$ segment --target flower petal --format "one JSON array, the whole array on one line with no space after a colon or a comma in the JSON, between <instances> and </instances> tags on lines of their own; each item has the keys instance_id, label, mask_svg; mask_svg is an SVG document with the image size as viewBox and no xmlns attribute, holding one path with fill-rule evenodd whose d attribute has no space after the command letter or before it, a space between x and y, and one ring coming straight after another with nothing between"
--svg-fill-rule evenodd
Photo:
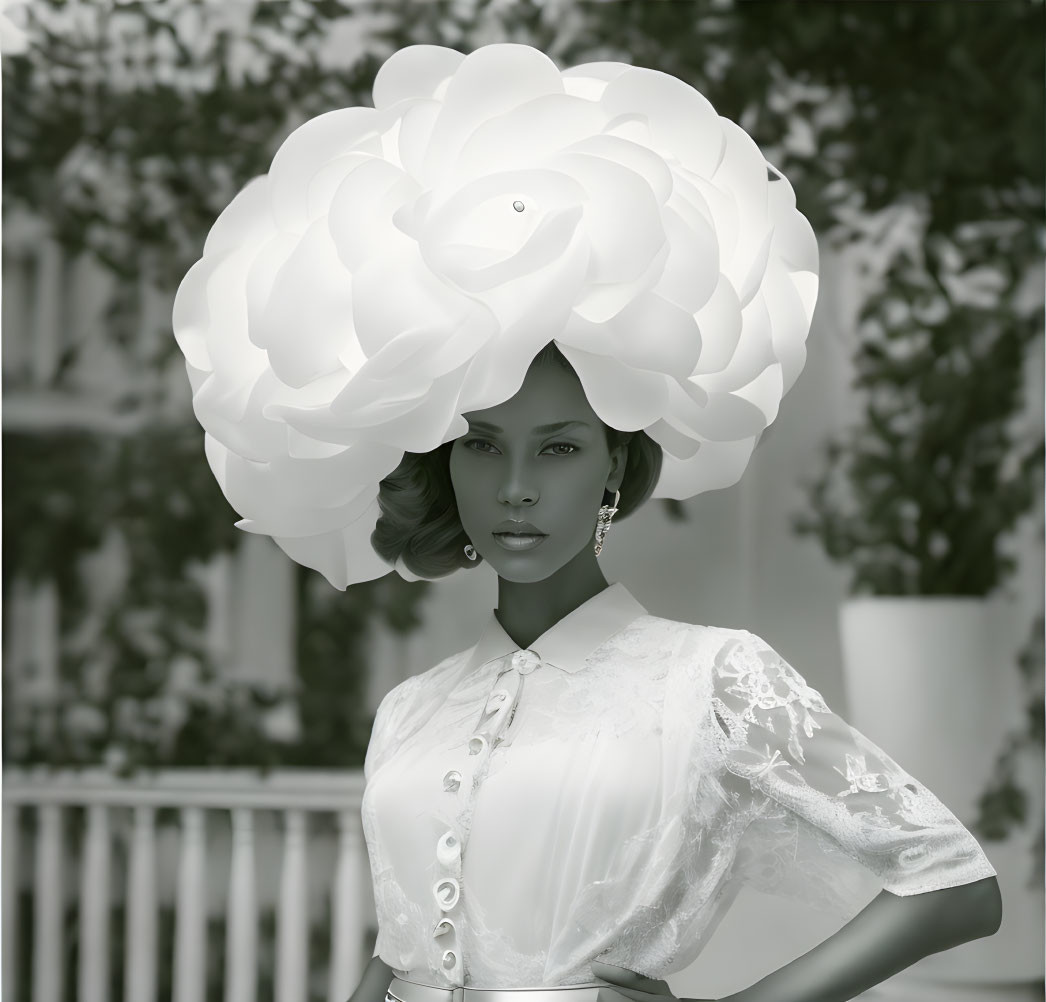
<instances>
[{"instance_id":1,"label":"flower petal","mask_svg":"<svg viewBox=\"0 0 1046 1002\"><path fill-rule=\"evenodd\" d=\"M273 279L271 294L255 323L255 341L266 349L272 370L282 382L295 387L342 368L339 354L345 343L356 339L352 323L353 309L352 276L339 258L326 221L321 218L310 225L292 254ZM296 332L293 338L286 337L288 329Z\"/></svg>"},{"instance_id":2,"label":"flower petal","mask_svg":"<svg viewBox=\"0 0 1046 1002\"><path fill-rule=\"evenodd\" d=\"M442 110L431 133L429 152L421 174L427 184L436 188L448 176L467 140L482 123L541 95L564 93L560 72L547 56L532 47L511 43L495 43L475 50L464 58L447 85Z\"/></svg>"},{"instance_id":3,"label":"flower petal","mask_svg":"<svg viewBox=\"0 0 1046 1002\"><path fill-rule=\"evenodd\" d=\"M458 70L465 56L461 53L447 47L425 44L416 44L399 49L386 59L376 74L372 89L372 97L375 109L385 109L401 101L430 98L434 96L438 87Z\"/></svg>"},{"instance_id":4,"label":"flower petal","mask_svg":"<svg viewBox=\"0 0 1046 1002\"><path fill-rule=\"evenodd\" d=\"M666 377L660 374L636 369L616 359L582 351L564 344L558 345L578 375L590 404L597 415L610 426L625 431L639 430L655 422L663 411L668 394Z\"/></svg>"},{"instance_id":5,"label":"flower petal","mask_svg":"<svg viewBox=\"0 0 1046 1002\"><path fill-rule=\"evenodd\" d=\"M320 571L333 587L344 591L349 584L375 579L388 573L393 567L378 556L369 544L361 547L360 540L369 541L381 512L376 499L351 524L338 531L297 538L273 536L274 542L295 561L302 565Z\"/></svg>"},{"instance_id":6,"label":"flower petal","mask_svg":"<svg viewBox=\"0 0 1046 1002\"><path fill-rule=\"evenodd\" d=\"M272 213L277 226L300 233L309 223L308 198L309 184L317 167L338 157L353 153L380 154L380 143L377 137L381 126L380 114L373 108L355 107L328 112L307 121L288 136L275 155L268 176Z\"/></svg>"},{"instance_id":7,"label":"flower petal","mask_svg":"<svg viewBox=\"0 0 1046 1002\"><path fill-rule=\"evenodd\" d=\"M723 144L723 124L729 120L720 118L708 100L688 84L666 73L641 67L633 67L609 81L600 103L612 114L645 115L656 148L669 154L703 176L711 176L718 164Z\"/></svg>"}]
</instances>

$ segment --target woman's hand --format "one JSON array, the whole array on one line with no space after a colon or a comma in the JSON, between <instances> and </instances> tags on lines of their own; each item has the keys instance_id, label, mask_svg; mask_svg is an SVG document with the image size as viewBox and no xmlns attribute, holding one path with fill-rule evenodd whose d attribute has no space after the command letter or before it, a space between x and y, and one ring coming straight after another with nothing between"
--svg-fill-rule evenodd
<instances>
[{"instance_id":1,"label":"woman's hand","mask_svg":"<svg viewBox=\"0 0 1046 1002\"><path fill-rule=\"evenodd\" d=\"M636 1002L716 1002L709 999L677 999L664 979L651 979L626 969L599 961L594 959L591 964L595 977L608 983L617 992Z\"/></svg>"}]
</instances>

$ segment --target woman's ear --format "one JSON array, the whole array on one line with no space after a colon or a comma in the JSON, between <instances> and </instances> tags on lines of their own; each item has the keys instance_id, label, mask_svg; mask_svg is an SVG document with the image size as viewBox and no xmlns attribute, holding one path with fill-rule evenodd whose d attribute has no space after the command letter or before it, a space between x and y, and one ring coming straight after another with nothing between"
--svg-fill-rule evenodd
<instances>
[{"instance_id":1,"label":"woman's ear","mask_svg":"<svg viewBox=\"0 0 1046 1002\"><path fill-rule=\"evenodd\" d=\"M611 463L611 468L606 484L606 489L612 494L619 490L625 474L627 463L628 448L627 444L621 444L613 449L610 453Z\"/></svg>"}]
</instances>

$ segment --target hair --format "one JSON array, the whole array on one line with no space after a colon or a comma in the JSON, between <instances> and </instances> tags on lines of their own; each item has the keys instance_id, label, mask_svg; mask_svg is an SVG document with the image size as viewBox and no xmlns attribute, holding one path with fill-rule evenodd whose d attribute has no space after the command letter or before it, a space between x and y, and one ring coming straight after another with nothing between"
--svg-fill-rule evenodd
<instances>
[{"instance_id":1,"label":"hair","mask_svg":"<svg viewBox=\"0 0 1046 1002\"><path fill-rule=\"evenodd\" d=\"M398 467L380 482L378 500L381 513L371 536L372 547L386 562L395 563L401 558L408 571L425 578L443 577L458 569L476 567L482 560L471 561L464 554L464 547L469 541L460 520L449 470L452 441L425 453L405 452ZM660 476L662 461L662 448L643 431L626 432L604 425L608 450L627 445L626 468L620 490L618 520L625 518L649 499ZM550 342L535 356L532 365L560 364L576 376L573 368L554 342ZM604 491L604 503L613 504L613 494Z\"/></svg>"}]
</instances>

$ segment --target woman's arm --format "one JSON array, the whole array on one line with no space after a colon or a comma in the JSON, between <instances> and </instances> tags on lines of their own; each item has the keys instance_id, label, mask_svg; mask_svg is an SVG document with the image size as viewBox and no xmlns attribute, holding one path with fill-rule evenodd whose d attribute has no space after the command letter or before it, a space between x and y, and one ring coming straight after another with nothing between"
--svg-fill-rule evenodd
<instances>
[{"instance_id":1,"label":"woman's arm","mask_svg":"<svg viewBox=\"0 0 1046 1002\"><path fill-rule=\"evenodd\" d=\"M394 975L393 970L378 957L374 955L369 962L357 987L347 1002L384 1002L387 990Z\"/></svg>"},{"instance_id":2,"label":"woman's arm","mask_svg":"<svg viewBox=\"0 0 1046 1002\"><path fill-rule=\"evenodd\" d=\"M848 1002L864 991L876 985L928 955L995 933L1001 924L1002 904L996 877L989 877L964 885L903 897L884 891L837 932L815 948L746 989L727 997L723 1002Z\"/></svg>"}]
</instances>

